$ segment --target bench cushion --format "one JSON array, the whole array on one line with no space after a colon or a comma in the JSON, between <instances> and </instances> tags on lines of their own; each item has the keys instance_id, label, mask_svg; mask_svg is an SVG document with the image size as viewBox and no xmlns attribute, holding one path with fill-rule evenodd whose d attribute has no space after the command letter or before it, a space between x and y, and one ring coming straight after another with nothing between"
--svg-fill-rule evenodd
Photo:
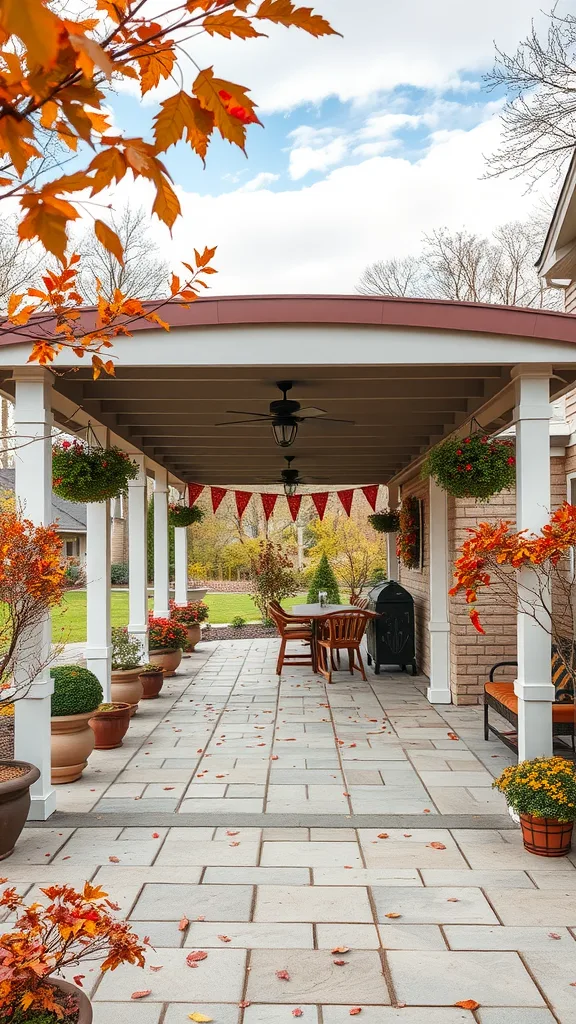
<instances>
[{"instance_id":1,"label":"bench cushion","mask_svg":"<svg viewBox=\"0 0 576 1024\"><path fill-rule=\"evenodd\" d=\"M489 682L485 684L485 692L491 696L492 698L506 707L516 715L518 711L518 699L514 692L514 684L511 682ZM569 723L573 721L575 711L573 703L552 703L553 719L554 723Z\"/></svg>"},{"instance_id":2,"label":"bench cushion","mask_svg":"<svg viewBox=\"0 0 576 1024\"><path fill-rule=\"evenodd\" d=\"M551 670L552 672L552 683L554 684L556 694L555 701L559 703L572 704L574 701L574 682L572 674L569 671L557 651L553 649Z\"/></svg>"}]
</instances>

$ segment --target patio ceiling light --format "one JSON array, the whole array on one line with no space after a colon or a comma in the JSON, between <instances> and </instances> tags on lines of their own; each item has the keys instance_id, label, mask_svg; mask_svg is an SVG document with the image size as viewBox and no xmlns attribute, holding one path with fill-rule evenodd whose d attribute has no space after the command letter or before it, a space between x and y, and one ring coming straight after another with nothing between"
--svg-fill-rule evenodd
<instances>
[{"instance_id":1,"label":"patio ceiling light","mask_svg":"<svg viewBox=\"0 0 576 1024\"><path fill-rule=\"evenodd\" d=\"M272 429L274 439L277 445L284 448L292 445L296 438L298 430L298 423L292 418L273 420Z\"/></svg>"}]
</instances>

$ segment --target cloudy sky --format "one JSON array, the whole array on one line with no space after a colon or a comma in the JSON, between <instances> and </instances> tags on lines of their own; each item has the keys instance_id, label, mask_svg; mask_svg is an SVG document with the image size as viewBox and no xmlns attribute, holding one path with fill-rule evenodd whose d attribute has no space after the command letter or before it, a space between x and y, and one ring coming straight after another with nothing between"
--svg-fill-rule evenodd
<instances>
[{"instance_id":1,"label":"cloudy sky","mask_svg":"<svg viewBox=\"0 0 576 1024\"><path fill-rule=\"evenodd\" d=\"M193 42L192 54L200 66L214 65L216 74L250 87L265 127L250 127L247 158L224 142L213 144L205 168L183 143L169 150L166 162L176 182L184 214L172 235L152 221L153 234L174 268L190 254L190 247L217 244L219 275L211 281L217 293L332 292L353 293L361 271L372 260L416 252L422 232L444 225L486 231L510 218L528 216L537 198L522 180L483 180L484 158L497 146L501 97L485 92L481 76L492 66L494 43L510 51L528 33L532 19L542 23L542 0L484 0L480 5L454 0L414 0L408 5L392 0L316 0L314 9L327 16L343 36L316 40L294 30L269 28L269 39L230 42L200 38ZM137 134L146 130L162 95L148 95L145 104L128 90L114 98L115 121ZM118 187L113 206L145 199L146 183ZM185 83L194 73L191 63L182 66Z\"/></svg>"}]
</instances>

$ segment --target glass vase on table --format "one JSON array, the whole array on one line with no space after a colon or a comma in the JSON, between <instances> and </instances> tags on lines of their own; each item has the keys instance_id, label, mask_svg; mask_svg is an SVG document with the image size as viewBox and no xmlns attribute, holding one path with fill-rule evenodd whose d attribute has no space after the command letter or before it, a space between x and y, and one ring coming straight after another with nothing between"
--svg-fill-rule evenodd
<instances>
[{"instance_id":1,"label":"glass vase on table","mask_svg":"<svg viewBox=\"0 0 576 1024\"><path fill-rule=\"evenodd\" d=\"M321 607L325 607L327 605L327 601L328 595L327 591L323 590L318 592L319 603Z\"/></svg>"}]
</instances>

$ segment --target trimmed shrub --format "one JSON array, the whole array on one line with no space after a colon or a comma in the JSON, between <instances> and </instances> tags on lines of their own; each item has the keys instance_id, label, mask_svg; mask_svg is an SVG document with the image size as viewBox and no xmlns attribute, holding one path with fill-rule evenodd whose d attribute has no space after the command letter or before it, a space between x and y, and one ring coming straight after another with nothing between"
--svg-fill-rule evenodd
<instances>
[{"instance_id":1,"label":"trimmed shrub","mask_svg":"<svg viewBox=\"0 0 576 1024\"><path fill-rule=\"evenodd\" d=\"M121 585L126 586L129 582L129 568L128 563L113 563L111 566L111 571L110 576L112 585Z\"/></svg>"},{"instance_id":2,"label":"trimmed shrub","mask_svg":"<svg viewBox=\"0 0 576 1024\"><path fill-rule=\"evenodd\" d=\"M237 615L232 620L230 624L234 629L239 629L245 626L247 621L243 616Z\"/></svg>"},{"instance_id":3,"label":"trimmed shrub","mask_svg":"<svg viewBox=\"0 0 576 1024\"><path fill-rule=\"evenodd\" d=\"M54 692L51 699L51 716L56 717L87 713L95 710L103 701L103 690L97 677L87 669L76 665L54 666L50 673L54 683Z\"/></svg>"},{"instance_id":4,"label":"trimmed shrub","mask_svg":"<svg viewBox=\"0 0 576 1024\"><path fill-rule=\"evenodd\" d=\"M307 603L312 604L319 603L319 591L326 591L327 595L327 600L329 604L341 604L338 584L335 575L331 567L326 554L323 554L313 577L307 597Z\"/></svg>"}]
</instances>

